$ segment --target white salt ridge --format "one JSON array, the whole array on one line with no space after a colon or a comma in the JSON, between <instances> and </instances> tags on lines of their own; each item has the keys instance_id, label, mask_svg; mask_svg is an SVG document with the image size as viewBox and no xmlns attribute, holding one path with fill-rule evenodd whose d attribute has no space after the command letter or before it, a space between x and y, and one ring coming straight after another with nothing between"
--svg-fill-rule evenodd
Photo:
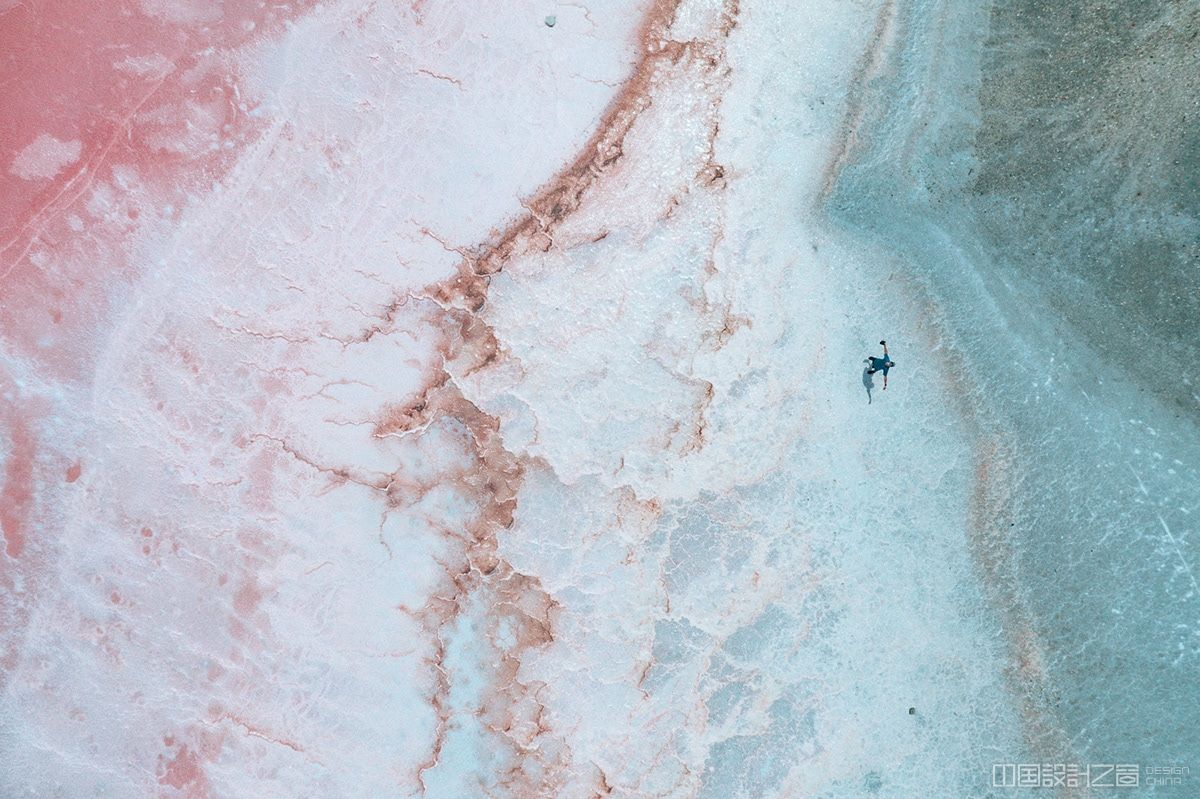
<instances>
[{"instance_id":1,"label":"white salt ridge","mask_svg":"<svg viewBox=\"0 0 1200 799\"><path fill-rule=\"evenodd\" d=\"M49 134L44 133L39 135L18 153L9 167L10 173L24 180L50 179L56 176L65 168L78 161L82 151L82 142L75 140L61 140Z\"/></svg>"},{"instance_id":2,"label":"white salt ridge","mask_svg":"<svg viewBox=\"0 0 1200 799\"><path fill-rule=\"evenodd\" d=\"M115 64L118 70L139 76L160 79L170 73L174 67L173 61L160 54L151 54L143 56L128 56Z\"/></svg>"}]
</instances>

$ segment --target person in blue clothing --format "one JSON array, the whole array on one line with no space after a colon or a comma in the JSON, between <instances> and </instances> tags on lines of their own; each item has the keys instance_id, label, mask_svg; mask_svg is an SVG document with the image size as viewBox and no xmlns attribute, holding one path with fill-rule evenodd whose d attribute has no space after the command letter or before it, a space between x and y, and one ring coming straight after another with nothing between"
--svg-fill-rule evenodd
<instances>
[{"instance_id":1,"label":"person in blue clothing","mask_svg":"<svg viewBox=\"0 0 1200 799\"><path fill-rule=\"evenodd\" d=\"M887 382L888 370L896 364L891 360L885 340L881 340L880 343L883 347L883 357L879 358L869 355L866 361L869 365L866 373L873 375L877 372L882 371L883 375L883 387L885 391L887 387Z\"/></svg>"}]
</instances>

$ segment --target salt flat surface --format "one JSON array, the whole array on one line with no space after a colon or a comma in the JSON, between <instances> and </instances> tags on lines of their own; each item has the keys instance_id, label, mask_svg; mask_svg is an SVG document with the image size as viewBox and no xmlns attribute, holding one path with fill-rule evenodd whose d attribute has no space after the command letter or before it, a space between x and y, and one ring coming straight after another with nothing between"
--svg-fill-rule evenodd
<instances>
[{"instance_id":1,"label":"salt flat surface","mask_svg":"<svg viewBox=\"0 0 1200 799\"><path fill-rule=\"evenodd\" d=\"M12 132L3 133L0 263L0 787L4 796L207 797L730 797L987 795L996 763L1186 758L1192 737L1157 751L1089 721L1088 710L1118 712L1123 685L1146 697L1195 673L1194 421L1137 401L1137 370L1120 370L1101 386L1050 364L1087 354L1053 335L1059 313L995 260L961 184L972 163L987 14L936 3L611 0L603 3L213 4L148 1L107 6L92 24L19 5L0 12L4 41L25 41L12 63ZM1118 547L1123 568L1164 581L1144 602L1119 579L1102 591L1079 580L1065 598L1040 563L1078 551L1072 544ZM1125 613L1163 636L1173 677L1097 665L1104 652L1125 658L1118 633L1087 620ZM896 364L887 389L861 365L886 336ZM1148 715L1124 714L1141 741L1169 740ZM1096 440L1099 473L1059 436ZM1008 364L1008 383L973 367L984 357Z\"/></svg>"}]
</instances>

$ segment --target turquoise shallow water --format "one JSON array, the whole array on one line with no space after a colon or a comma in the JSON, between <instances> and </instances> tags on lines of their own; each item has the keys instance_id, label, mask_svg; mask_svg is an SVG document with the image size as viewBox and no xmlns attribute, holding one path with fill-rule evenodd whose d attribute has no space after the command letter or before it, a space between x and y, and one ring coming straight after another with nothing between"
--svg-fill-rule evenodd
<instances>
[{"instance_id":1,"label":"turquoise shallow water","mask_svg":"<svg viewBox=\"0 0 1200 799\"><path fill-rule=\"evenodd\" d=\"M1196 97L1200 95L1200 5L1180 2L1104 2L1073 10L1054 3L1005 0L988 5L930 0L904 4L886 66L861 89L864 111L856 145L829 196L825 209L835 226L875 244L898 260L879 266L880 285L897 278L926 300L940 339L961 371L964 412L973 420L979 447L994 449L1006 475L1004 490L980 500L977 551L986 553L982 574L1014 640L1025 624L1043 656L1019 682L1026 707L1062 734L1033 738L1033 755L1048 762L1141 763L1144 795L1194 795L1195 786L1147 786L1145 767L1175 763L1200 769L1200 587L1200 449L1196 335L1200 330L1200 143Z\"/></svg>"}]
</instances>

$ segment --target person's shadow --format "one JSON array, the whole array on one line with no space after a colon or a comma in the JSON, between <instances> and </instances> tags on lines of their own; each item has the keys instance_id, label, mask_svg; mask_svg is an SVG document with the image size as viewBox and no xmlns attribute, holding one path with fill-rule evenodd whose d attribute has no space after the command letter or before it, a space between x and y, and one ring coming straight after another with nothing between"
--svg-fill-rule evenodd
<instances>
[{"instance_id":1,"label":"person's shadow","mask_svg":"<svg viewBox=\"0 0 1200 799\"><path fill-rule=\"evenodd\" d=\"M871 392L874 387L873 378L869 370L869 366L865 366L862 375L862 382L867 394L869 405L872 401Z\"/></svg>"}]
</instances>

